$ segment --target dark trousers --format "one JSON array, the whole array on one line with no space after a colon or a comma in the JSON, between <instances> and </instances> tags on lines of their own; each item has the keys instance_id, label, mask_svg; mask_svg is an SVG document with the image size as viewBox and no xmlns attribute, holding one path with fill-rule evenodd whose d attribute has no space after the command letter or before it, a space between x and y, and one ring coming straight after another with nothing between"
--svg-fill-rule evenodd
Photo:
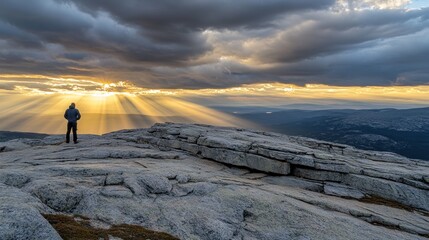
<instances>
[{"instance_id":1,"label":"dark trousers","mask_svg":"<svg viewBox=\"0 0 429 240\"><path fill-rule=\"evenodd\" d=\"M66 141L68 144L70 141L70 133L72 129L73 131L73 141L76 142L77 142L77 123L75 122L68 122L67 126Z\"/></svg>"}]
</instances>

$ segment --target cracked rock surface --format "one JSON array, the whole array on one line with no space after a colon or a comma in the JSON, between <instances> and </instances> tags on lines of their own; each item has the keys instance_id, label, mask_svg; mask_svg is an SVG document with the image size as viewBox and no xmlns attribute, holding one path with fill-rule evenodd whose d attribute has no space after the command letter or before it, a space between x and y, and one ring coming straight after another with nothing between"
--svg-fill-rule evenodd
<instances>
[{"instance_id":1,"label":"cracked rock surface","mask_svg":"<svg viewBox=\"0 0 429 240\"><path fill-rule=\"evenodd\" d=\"M429 236L429 163L405 158L391 153L364 151L347 146L305 138L233 128L167 123L155 125L148 129L125 130L100 136L82 135L77 145L63 143L63 136L52 136L38 140L22 139L1 143L0 164L0 239L60 239L57 233L40 214L46 213L78 214L107 225L120 224L133 224L168 233L183 239L424 239ZM370 199L385 199L386 203L374 201Z\"/></svg>"}]
</instances>

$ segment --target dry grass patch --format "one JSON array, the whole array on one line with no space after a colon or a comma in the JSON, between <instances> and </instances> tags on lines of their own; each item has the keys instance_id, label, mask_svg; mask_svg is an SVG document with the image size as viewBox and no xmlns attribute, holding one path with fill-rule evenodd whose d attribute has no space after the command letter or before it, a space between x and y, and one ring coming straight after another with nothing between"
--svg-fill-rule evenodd
<instances>
[{"instance_id":1,"label":"dry grass patch","mask_svg":"<svg viewBox=\"0 0 429 240\"><path fill-rule=\"evenodd\" d=\"M121 238L125 240L139 240L143 239L158 240L177 240L179 239L166 233L149 230L141 226L124 224L111 226L109 229L100 229L92 227L89 219L81 216L56 215L48 214L44 216L56 230L63 239L68 240L96 240L103 239L108 240L109 236Z\"/></svg>"}]
</instances>

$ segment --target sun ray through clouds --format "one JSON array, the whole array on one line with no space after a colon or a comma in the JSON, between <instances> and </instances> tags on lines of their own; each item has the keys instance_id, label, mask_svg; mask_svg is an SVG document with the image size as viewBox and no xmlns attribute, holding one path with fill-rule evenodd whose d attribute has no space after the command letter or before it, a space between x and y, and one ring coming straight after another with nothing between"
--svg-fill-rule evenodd
<instances>
[{"instance_id":1,"label":"sun ray through clouds","mask_svg":"<svg viewBox=\"0 0 429 240\"><path fill-rule=\"evenodd\" d=\"M73 101L82 114L82 118L79 124L79 131L83 133L100 134L126 128L148 127L157 122L164 122L169 121L203 123L228 126L243 126L243 121L234 117L176 97L132 94L127 92L94 91L90 92L72 92L56 93L30 90L25 88L17 88L13 93L9 93L7 98L2 94L4 101L0 101L0 106L3 110L0 125L0 129L62 134L65 130L65 121L63 117L64 112ZM16 94L17 90L21 94Z\"/></svg>"},{"instance_id":2,"label":"sun ray through clouds","mask_svg":"<svg viewBox=\"0 0 429 240\"><path fill-rule=\"evenodd\" d=\"M81 77L55 77L28 75L0 75L0 81L7 89L0 90L0 107L2 111L0 118L0 130L10 130L55 133L63 133L65 126L63 116L65 109L74 101L83 116L79 125L79 132L101 134L106 132L128 128L148 127L157 122L188 122L230 126L255 126L229 114L218 111L208 106L219 104L234 106L278 106L295 103L326 104L338 102L358 102L390 104L413 106L425 106L429 97L429 86L422 85L416 86L334 86L319 84L309 84L301 86L290 84L275 83L253 84L245 84L238 87L215 89L151 89L139 87L124 81L114 82L98 81L94 79L85 79ZM35 82L17 81L20 79L39 79Z\"/></svg>"}]
</instances>

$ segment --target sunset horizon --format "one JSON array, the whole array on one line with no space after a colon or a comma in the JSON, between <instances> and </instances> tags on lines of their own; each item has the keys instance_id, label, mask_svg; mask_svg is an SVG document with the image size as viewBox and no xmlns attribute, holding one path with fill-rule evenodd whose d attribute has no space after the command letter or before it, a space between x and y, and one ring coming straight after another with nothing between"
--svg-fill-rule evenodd
<instances>
[{"instance_id":1,"label":"sunset horizon","mask_svg":"<svg viewBox=\"0 0 429 240\"><path fill-rule=\"evenodd\" d=\"M429 91L429 46L426 39L429 32L429 4L421 0L309 1L238 1L233 3L202 1L155 3L130 1L143 7L134 9L132 4L123 4L113 1L36 1L30 4L10 0L0 2L0 109L0 131L27 131L61 134L64 130L63 112L74 101L83 114L81 133L100 134L115 130L149 126L154 123L171 120L229 126L255 126L236 116L237 111L219 111L219 107L258 107L261 111L265 109L334 109L421 108L428 107ZM136 125L137 119L131 119L133 115L141 115L149 118ZM109 115L118 115L114 121Z\"/></svg>"},{"instance_id":2,"label":"sunset horizon","mask_svg":"<svg viewBox=\"0 0 429 240\"><path fill-rule=\"evenodd\" d=\"M365 239L396 240L425 240L429 234L429 0L0 0L0 240L150 240L360 240Z\"/></svg>"}]
</instances>

